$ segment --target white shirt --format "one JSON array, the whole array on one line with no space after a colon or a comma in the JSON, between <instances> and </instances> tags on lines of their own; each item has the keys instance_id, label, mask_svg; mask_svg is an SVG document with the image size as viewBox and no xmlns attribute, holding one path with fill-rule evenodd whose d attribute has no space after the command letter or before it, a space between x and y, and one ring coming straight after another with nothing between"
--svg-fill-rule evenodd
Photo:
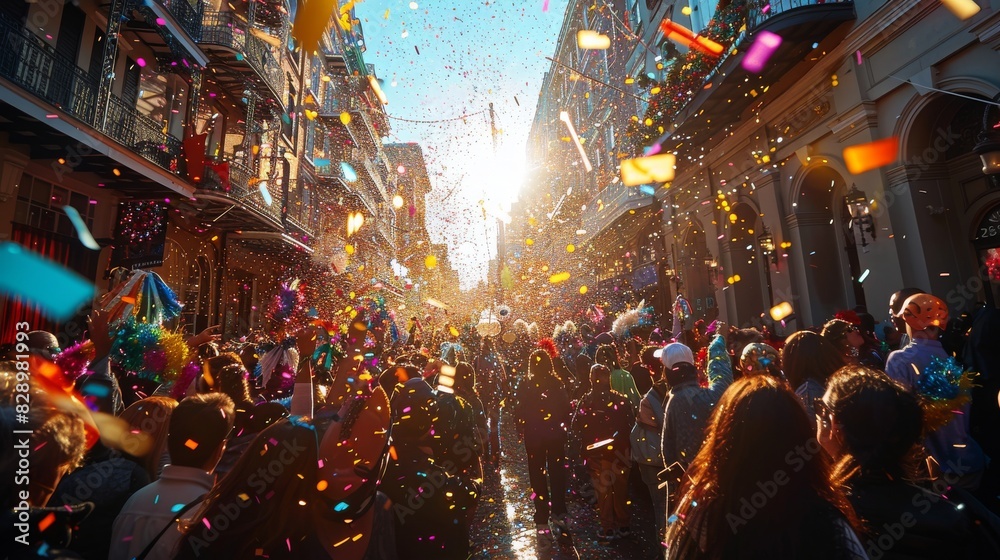
<instances>
[{"instance_id":1,"label":"white shirt","mask_svg":"<svg viewBox=\"0 0 1000 560\"><path fill-rule=\"evenodd\" d=\"M166 465L159 479L136 492L124 506L114 523L109 556L109 560L130 560L140 554L184 506L210 491L214 483L214 475L197 468L172 465ZM172 539L165 534L147 556L147 560L171 560L173 551ZM190 509L184 516L192 514Z\"/></svg>"}]
</instances>

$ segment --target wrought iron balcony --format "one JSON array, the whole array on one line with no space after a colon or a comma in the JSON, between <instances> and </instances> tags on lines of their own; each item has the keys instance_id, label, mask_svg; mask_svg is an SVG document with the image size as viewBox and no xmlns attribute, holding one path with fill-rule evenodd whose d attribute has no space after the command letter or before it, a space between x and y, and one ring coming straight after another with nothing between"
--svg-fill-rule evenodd
<instances>
[{"instance_id":1,"label":"wrought iron balcony","mask_svg":"<svg viewBox=\"0 0 1000 560\"><path fill-rule=\"evenodd\" d=\"M229 184L225 185L209 174L199 182L197 194L199 200L216 203L201 208L200 211L205 219L220 226L235 230L257 229L261 223L276 230L281 229L281 198L268 191L271 198L271 205L265 200L257 174L254 170L238 162L229 160Z\"/></svg>"},{"instance_id":2,"label":"wrought iron balcony","mask_svg":"<svg viewBox=\"0 0 1000 560\"><path fill-rule=\"evenodd\" d=\"M177 164L181 153L181 140L163 132L163 123L154 121L140 113L135 106L130 106L114 94L108 97L105 119L98 120L98 109L100 86L96 78L85 72L72 61L62 56L26 29L4 20L0 24L6 48L0 50L0 76L17 85L31 95L50 103L87 126L105 134L125 147L172 174L178 174Z\"/></svg>"},{"instance_id":3,"label":"wrought iron balcony","mask_svg":"<svg viewBox=\"0 0 1000 560\"><path fill-rule=\"evenodd\" d=\"M266 44L251 34L247 21L230 11L218 12L204 12L200 44L210 55L212 61L218 63L221 69L235 69L248 74L259 85L267 88L270 97L274 100L280 100L283 89L282 73L280 64Z\"/></svg>"},{"instance_id":4,"label":"wrought iron balcony","mask_svg":"<svg viewBox=\"0 0 1000 560\"><path fill-rule=\"evenodd\" d=\"M659 93L653 96L646 116L654 121L651 130L661 125L666 131L657 141L662 142L669 138L698 139L704 142L724 126L738 120L755 103L759 103L766 89L772 95L781 88L773 86L799 65L812 64L818 57L809 55L813 47L829 37L831 42L839 39L831 36L843 23L855 20L854 2L849 0L734 0L716 14L704 35L723 44L726 49L720 57L706 65L704 55L694 52L679 56L668 73ZM782 43L770 57L760 74L751 74L740 66L755 35L763 31L769 31L782 37Z\"/></svg>"},{"instance_id":5,"label":"wrought iron balcony","mask_svg":"<svg viewBox=\"0 0 1000 560\"><path fill-rule=\"evenodd\" d=\"M656 203L655 197L652 192L645 192L639 187L628 187L618 182L609 186L592 198L582 216L582 226L586 233L582 238L581 242L592 240L613 226L623 231L630 229L631 224L625 224L627 217L638 215L640 210L655 207ZM640 219L629 220L638 224Z\"/></svg>"},{"instance_id":6,"label":"wrought iron balcony","mask_svg":"<svg viewBox=\"0 0 1000 560\"><path fill-rule=\"evenodd\" d=\"M315 167L315 174L321 181L334 188L332 196L338 199L343 195L346 203L350 198L360 203L356 210L364 210L369 217L377 214L377 207L371 195L363 185L357 183L349 184L345 180L338 164L328 164Z\"/></svg>"},{"instance_id":7,"label":"wrought iron balcony","mask_svg":"<svg viewBox=\"0 0 1000 560\"><path fill-rule=\"evenodd\" d=\"M293 231L288 232L291 234L297 233L305 235L307 239L302 239L302 235L296 236L300 241L307 242L314 237L314 232L313 228L302 221L291 216L286 217L287 224Z\"/></svg>"}]
</instances>

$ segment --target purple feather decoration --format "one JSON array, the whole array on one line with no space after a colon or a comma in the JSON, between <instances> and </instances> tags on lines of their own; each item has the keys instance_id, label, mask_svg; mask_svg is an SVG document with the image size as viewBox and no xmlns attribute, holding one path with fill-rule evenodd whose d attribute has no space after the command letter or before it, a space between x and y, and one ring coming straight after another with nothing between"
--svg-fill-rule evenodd
<instances>
[{"instance_id":1,"label":"purple feather decoration","mask_svg":"<svg viewBox=\"0 0 1000 560\"><path fill-rule=\"evenodd\" d=\"M193 360L183 367L180 376L171 389L171 397L178 401L182 400L186 395L188 388L201 373L201 366L197 360Z\"/></svg>"},{"instance_id":2,"label":"purple feather decoration","mask_svg":"<svg viewBox=\"0 0 1000 560\"><path fill-rule=\"evenodd\" d=\"M298 281L296 280L289 283L282 283L277 294L275 296L271 306L271 318L278 322L288 322L298 308L304 304L305 299L302 293L298 289Z\"/></svg>"}]
</instances>

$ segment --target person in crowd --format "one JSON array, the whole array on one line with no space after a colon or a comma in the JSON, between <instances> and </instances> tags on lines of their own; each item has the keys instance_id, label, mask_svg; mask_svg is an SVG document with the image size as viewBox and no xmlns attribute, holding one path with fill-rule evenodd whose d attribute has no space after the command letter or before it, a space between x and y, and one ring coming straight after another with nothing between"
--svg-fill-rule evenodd
<instances>
[{"instance_id":1,"label":"person in crowd","mask_svg":"<svg viewBox=\"0 0 1000 560\"><path fill-rule=\"evenodd\" d=\"M760 343L764 342L764 338L761 332L754 328L748 328L738 329L735 327L729 328L730 327L721 328L717 324L716 331L717 334L725 334L727 329L730 331L728 335L729 345L729 353L734 359L738 360L746 346L753 343Z\"/></svg>"},{"instance_id":2,"label":"person in crowd","mask_svg":"<svg viewBox=\"0 0 1000 560\"><path fill-rule=\"evenodd\" d=\"M704 443L686 474L678 506L668 522L667 537L667 559L789 558L832 559L868 559L857 533L861 525L843 491L833 482L830 461L815 440L801 403L783 381L768 374L739 379L723 395L712 413Z\"/></svg>"},{"instance_id":3,"label":"person in crowd","mask_svg":"<svg viewBox=\"0 0 1000 560\"><path fill-rule=\"evenodd\" d=\"M125 409L120 418L129 425L130 433L125 440L124 451L136 462L144 468L149 479L153 481L159 478L162 469L169 461L167 442L168 428L172 412L178 404L173 398L154 396L136 402Z\"/></svg>"},{"instance_id":4,"label":"person in crowd","mask_svg":"<svg viewBox=\"0 0 1000 560\"><path fill-rule=\"evenodd\" d=\"M886 373L906 389L919 395L921 391L920 375L935 362L945 361L949 359L938 338L947 325L949 316L948 309L944 302L931 294L920 293L908 297L901 307L898 317L904 321L910 342L903 348L890 354L886 364ZM947 424L927 435L925 445L932 460L929 464L932 476L943 475L952 480L952 485L974 491L978 487L988 460L980 446L969 434L969 420L970 406L968 402L958 410Z\"/></svg>"},{"instance_id":5,"label":"person in crowd","mask_svg":"<svg viewBox=\"0 0 1000 560\"><path fill-rule=\"evenodd\" d=\"M229 397L222 393L209 393L187 397L172 410L168 422L167 444L170 460L159 479L136 492L126 503L114 523L108 560L129 560L145 553L147 560L170 559L173 551L171 546L176 543L172 527L186 512L200 504L213 488L214 480L213 472L226 446L226 438L232 429L235 421L235 405ZM160 536L170 534L162 543ZM132 406L140 406L150 397Z\"/></svg>"},{"instance_id":6,"label":"person in crowd","mask_svg":"<svg viewBox=\"0 0 1000 560\"><path fill-rule=\"evenodd\" d=\"M455 465L456 471L470 473L481 472L481 462L484 452L483 438L479 429L486 423L481 403L470 402L459 391L469 396L469 386L476 387L476 373L472 366L466 362L459 362L450 376L443 372L438 378L436 400L438 415L435 425L434 440L435 444L434 455L438 462ZM479 401L473 392L470 396Z\"/></svg>"},{"instance_id":7,"label":"person in crowd","mask_svg":"<svg viewBox=\"0 0 1000 560\"><path fill-rule=\"evenodd\" d=\"M643 346L639 352L637 361L631 367L629 372L632 377L638 391L641 395L645 395L653 385L654 381L660 377L659 373L662 369L662 364L654 355L658 347L654 346Z\"/></svg>"},{"instance_id":8,"label":"person in crowd","mask_svg":"<svg viewBox=\"0 0 1000 560\"><path fill-rule=\"evenodd\" d=\"M490 436L485 408L479 396L479 386L476 371L468 362L461 362L455 367L454 382L452 388L455 395L465 400L471 408L471 425L475 427L475 433L478 437L480 454L485 450L485 444Z\"/></svg>"},{"instance_id":9,"label":"person in crowd","mask_svg":"<svg viewBox=\"0 0 1000 560\"><path fill-rule=\"evenodd\" d=\"M741 376L746 377L758 375L770 375L779 379L783 379L780 357L777 350L765 343L751 343L744 347L739 361Z\"/></svg>"},{"instance_id":10,"label":"person in crowd","mask_svg":"<svg viewBox=\"0 0 1000 560\"><path fill-rule=\"evenodd\" d=\"M781 362L785 376L790 386L806 408L807 416L813 429L816 425L814 402L822 398L826 388L827 378L846 364L843 355L828 341L819 334L811 331L798 331L788 337L781 352Z\"/></svg>"},{"instance_id":11,"label":"person in crowd","mask_svg":"<svg viewBox=\"0 0 1000 560\"><path fill-rule=\"evenodd\" d=\"M500 456L500 431L499 426L502 402L509 389L507 374L499 354L495 351L491 337L484 337L482 343L480 352L476 360L475 371L478 375L479 394L488 419L489 437L483 442L487 447L485 455L494 463L498 463Z\"/></svg>"},{"instance_id":12,"label":"person in crowd","mask_svg":"<svg viewBox=\"0 0 1000 560\"><path fill-rule=\"evenodd\" d=\"M630 435L635 419L634 409L626 397L611 388L611 370L605 365L598 363L591 368L591 390L581 400L571 423L571 432L578 435L582 446L581 455L584 459L596 494L601 528L599 540L605 543L615 539L629 536L631 516L628 507L628 481L631 464Z\"/></svg>"},{"instance_id":13,"label":"person in crowd","mask_svg":"<svg viewBox=\"0 0 1000 560\"><path fill-rule=\"evenodd\" d=\"M662 541L664 537L666 514L666 491L660 488L659 473L664 470L661 442L664 419L664 410L669 389L662 373L663 365L654 355L656 347L646 347L655 349L650 354L657 362L659 373L656 381L644 395L637 413L635 425L631 432L631 446L632 458L639 470L642 481L646 486L653 502L657 528L657 538Z\"/></svg>"},{"instance_id":14,"label":"person in crowd","mask_svg":"<svg viewBox=\"0 0 1000 560\"><path fill-rule=\"evenodd\" d=\"M694 365L694 357L691 349L680 343L669 344L661 351L660 358L665 367L664 374L670 389L664 411L663 431L661 435L661 450L665 467L672 472L667 480L676 484L680 479L680 472L687 468L702 445L710 414L722 395L733 382L732 369L724 335L717 335L708 348L707 387L700 387L698 380L698 371ZM726 332L726 328L719 328L716 332Z\"/></svg>"},{"instance_id":15,"label":"person in crowd","mask_svg":"<svg viewBox=\"0 0 1000 560\"><path fill-rule=\"evenodd\" d=\"M529 356L528 374L518 388L516 399L517 405L516 414L518 431L524 441L535 510L534 521L539 532L547 534L550 520L561 531L568 531L566 499L568 468L566 454L567 431L571 417L570 399L561 379L555 373L550 355L545 351L539 348Z\"/></svg>"},{"instance_id":16,"label":"person in crowd","mask_svg":"<svg viewBox=\"0 0 1000 560\"><path fill-rule=\"evenodd\" d=\"M859 363L864 366L880 370L884 370L885 366L886 354L882 348L882 344L879 340L875 332L876 324L874 317L868 313L863 311L856 314L859 321L857 325L860 333L863 339L863 344L858 348L859 356Z\"/></svg>"},{"instance_id":17,"label":"person in crowd","mask_svg":"<svg viewBox=\"0 0 1000 560\"><path fill-rule=\"evenodd\" d=\"M864 339L856 325L842 319L833 319L825 323L820 334L840 351L847 363L856 365L860 363L860 349L864 344Z\"/></svg>"},{"instance_id":18,"label":"person in crowd","mask_svg":"<svg viewBox=\"0 0 1000 560\"><path fill-rule=\"evenodd\" d=\"M400 560L432 558L451 559L466 559L470 555L469 527L482 487L482 472L458 472L454 466L450 469L435 457L434 433L439 427L436 423L439 416L438 405L430 387L423 380L411 379L397 392L391 403L393 448L381 487L393 504L396 548Z\"/></svg>"},{"instance_id":19,"label":"person in crowd","mask_svg":"<svg viewBox=\"0 0 1000 560\"><path fill-rule=\"evenodd\" d=\"M882 372L858 366L848 366L831 375L824 397L816 402L818 420L817 439L835 461L835 478L850 489L849 498L858 515L865 521L867 531L863 538L869 557L890 560L908 558L986 558L1000 555L997 527L1000 521L973 498L954 489L936 493L922 488L910 482L919 478L919 447L923 423L922 410L915 396Z\"/></svg>"},{"instance_id":20,"label":"person in crowd","mask_svg":"<svg viewBox=\"0 0 1000 560\"><path fill-rule=\"evenodd\" d=\"M906 323L899 317L904 303L908 298L914 295L925 293L924 291L918 288L908 287L910 288L904 288L892 294L889 300L889 319L893 327L900 335L896 345L890 345L890 350L896 350L901 349L908 345L910 340L906 330Z\"/></svg>"},{"instance_id":21,"label":"person in crowd","mask_svg":"<svg viewBox=\"0 0 1000 560\"><path fill-rule=\"evenodd\" d=\"M307 547L304 542L312 532L313 504L317 482L318 447L316 431L312 424L294 418L279 420L260 433L229 474L215 485L202 502L183 516L179 525L183 533L174 547L176 560L203 558L300 558ZM168 546L174 539L165 534L155 546Z\"/></svg>"},{"instance_id":22,"label":"person in crowd","mask_svg":"<svg viewBox=\"0 0 1000 560\"><path fill-rule=\"evenodd\" d=\"M595 364L599 364L605 366L611 373L611 389L627 397L634 410L638 409L639 403L642 398L630 373L621 368L617 353L613 345L602 345L598 347L595 356Z\"/></svg>"},{"instance_id":23,"label":"person in crowd","mask_svg":"<svg viewBox=\"0 0 1000 560\"><path fill-rule=\"evenodd\" d=\"M149 483L150 479L144 467L128 458L120 451L98 440L88 451L81 467L69 473L60 480L50 501L50 505L71 507L86 502L94 503L94 512L79 524L79 530L74 532L69 547L86 558L104 558L108 556L113 523L125 504L134 493Z\"/></svg>"}]
</instances>

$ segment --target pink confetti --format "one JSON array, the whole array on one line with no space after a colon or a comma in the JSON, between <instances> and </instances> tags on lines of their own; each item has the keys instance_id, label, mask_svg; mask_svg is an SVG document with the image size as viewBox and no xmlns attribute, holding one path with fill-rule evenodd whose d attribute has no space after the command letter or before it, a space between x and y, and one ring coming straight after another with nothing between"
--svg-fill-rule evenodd
<instances>
[{"instance_id":1,"label":"pink confetti","mask_svg":"<svg viewBox=\"0 0 1000 560\"><path fill-rule=\"evenodd\" d=\"M765 30L758 33L756 38L742 61L743 68L749 72L754 73L758 73L762 71L768 60L782 43L782 39L779 35Z\"/></svg>"},{"instance_id":2,"label":"pink confetti","mask_svg":"<svg viewBox=\"0 0 1000 560\"><path fill-rule=\"evenodd\" d=\"M542 10L543 12L547 12L549 7L549 0L544 0Z\"/></svg>"},{"instance_id":3,"label":"pink confetti","mask_svg":"<svg viewBox=\"0 0 1000 560\"><path fill-rule=\"evenodd\" d=\"M862 54L860 50L859 50L855 52L856 56L856 61L858 65L862 65L863 61Z\"/></svg>"}]
</instances>

